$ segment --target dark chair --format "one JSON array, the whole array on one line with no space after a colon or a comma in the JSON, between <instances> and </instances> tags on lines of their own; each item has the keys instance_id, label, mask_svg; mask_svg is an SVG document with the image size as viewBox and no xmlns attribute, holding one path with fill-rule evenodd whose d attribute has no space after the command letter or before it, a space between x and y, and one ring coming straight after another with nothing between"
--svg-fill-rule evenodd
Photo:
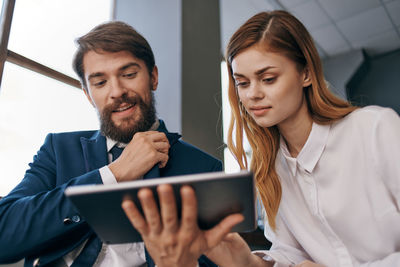
<instances>
[{"instance_id":1,"label":"dark chair","mask_svg":"<svg viewBox=\"0 0 400 267\"><path fill-rule=\"evenodd\" d=\"M255 250L268 250L271 246L272 245L270 241L265 238L263 231L261 228L257 227L256 231L244 233L239 233L241 237L245 240L253 252L254 249Z\"/></svg>"}]
</instances>

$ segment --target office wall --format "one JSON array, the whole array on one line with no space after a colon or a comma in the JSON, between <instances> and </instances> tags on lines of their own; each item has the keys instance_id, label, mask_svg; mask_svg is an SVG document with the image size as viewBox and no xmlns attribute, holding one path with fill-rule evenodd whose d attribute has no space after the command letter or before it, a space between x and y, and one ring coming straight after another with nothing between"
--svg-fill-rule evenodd
<instances>
[{"instance_id":1,"label":"office wall","mask_svg":"<svg viewBox=\"0 0 400 267\"><path fill-rule=\"evenodd\" d=\"M374 57L369 57L363 64L364 72L363 70L364 75L360 75L360 77L356 77L348 84L348 88L350 99L361 105L377 105L394 108L400 115L400 49L395 51Z\"/></svg>"},{"instance_id":2,"label":"office wall","mask_svg":"<svg viewBox=\"0 0 400 267\"><path fill-rule=\"evenodd\" d=\"M324 73L327 80L331 85L332 91L341 97L350 100L353 104L361 106L370 105L377 105L394 108L400 115L400 50L396 50L391 52L371 57L365 52L361 50L357 50L352 52L323 60Z\"/></svg>"},{"instance_id":3,"label":"office wall","mask_svg":"<svg viewBox=\"0 0 400 267\"><path fill-rule=\"evenodd\" d=\"M221 73L220 66L221 62L220 33L220 20L219 1L213 0L183 0L182 3L182 117L182 131L184 139L200 147L215 156L221 159L223 158L221 85Z\"/></svg>"},{"instance_id":4,"label":"office wall","mask_svg":"<svg viewBox=\"0 0 400 267\"><path fill-rule=\"evenodd\" d=\"M329 82L331 90L338 96L347 100L346 85L356 72L361 65L363 64L365 59L362 50L357 50L351 52L342 54L337 56L328 58L323 60L323 67L326 80Z\"/></svg>"},{"instance_id":5,"label":"office wall","mask_svg":"<svg viewBox=\"0 0 400 267\"><path fill-rule=\"evenodd\" d=\"M159 72L159 85L155 95L157 111L160 118L166 121L169 130L181 132L182 128L181 117L181 56L181 0L170 0L166 1L152 0L115 0L115 19L123 21L131 25L146 38L153 50L158 68Z\"/></svg>"},{"instance_id":6,"label":"office wall","mask_svg":"<svg viewBox=\"0 0 400 267\"><path fill-rule=\"evenodd\" d=\"M149 42L153 49L159 70L159 86L156 92L156 106L159 116L165 120L170 131L177 131L183 133L183 139L199 147L209 153L221 159L223 153L222 130L220 116L221 108L220 57L220 42L219 1L213 0L171 0L167 1L151 0L115 0L115 19L124 21L136 28Z\"/></svg>"}]
</instances>

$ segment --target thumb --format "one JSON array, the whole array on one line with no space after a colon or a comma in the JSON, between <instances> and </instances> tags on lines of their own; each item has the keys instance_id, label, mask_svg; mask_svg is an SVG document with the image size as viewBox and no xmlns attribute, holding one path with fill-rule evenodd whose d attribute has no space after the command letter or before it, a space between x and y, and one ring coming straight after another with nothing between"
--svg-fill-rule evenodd
<instances>
[{"instance_id":1,"label":"thumb","mask_svg":"<svg viewBox=\"0 0 400 267\"><path fill-rule=\"evenodd\" d=\"M217 225L211 229L206 231L205 234L206 241L209 249L214 247L221 242L224 237L230 232L233 227L244 220L244 216L242 214L236 213L238 214L233 214L226 217Z\"/></svg>"}]
</instances>

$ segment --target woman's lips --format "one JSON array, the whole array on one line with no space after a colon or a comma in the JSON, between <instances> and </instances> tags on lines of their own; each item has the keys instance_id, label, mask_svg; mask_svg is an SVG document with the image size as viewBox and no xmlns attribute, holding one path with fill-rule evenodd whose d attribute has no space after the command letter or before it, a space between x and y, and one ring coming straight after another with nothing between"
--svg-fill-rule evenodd
<instances>
[{"instance_id":1,"label":"woman's lips","mask_svg":"<svg viewBox=\"0 0 400 267\"><path fill-rule=\"evenodd\" d=\"M271 108L272 107L269 106L265 107L254 107L250 108L251 113L252 113L256 116L261 116L268 112Z\"/></svg>"}]
</instances>

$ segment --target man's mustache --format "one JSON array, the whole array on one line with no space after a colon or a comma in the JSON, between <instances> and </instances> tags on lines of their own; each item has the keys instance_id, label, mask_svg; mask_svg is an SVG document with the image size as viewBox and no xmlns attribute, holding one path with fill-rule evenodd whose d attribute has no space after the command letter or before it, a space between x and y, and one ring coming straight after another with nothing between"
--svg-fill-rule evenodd
<instances>
[{"instance_id":1,"label":"man's mustache","mask_svg":"<svg viewBox=\"0 0 400 267\"><path fill-rule=\"evenodd\" d=\"M136 95L134 96L129 97L127 96L123 96L115 100L114 101L113 103L108 105L105 109L107 112L111 112L118 109L121 105L126 104L135 105L143 102L140 96Z\"/></svg>"}]
</instances>

